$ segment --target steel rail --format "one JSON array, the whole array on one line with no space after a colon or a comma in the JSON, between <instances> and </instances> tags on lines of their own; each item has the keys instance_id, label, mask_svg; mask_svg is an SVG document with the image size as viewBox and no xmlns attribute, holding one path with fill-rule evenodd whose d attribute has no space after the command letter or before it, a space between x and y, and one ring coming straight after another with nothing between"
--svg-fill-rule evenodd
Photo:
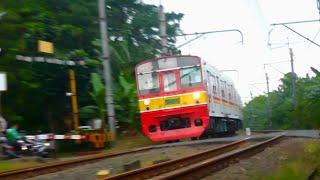
<instances>
[{"instance_id":1,"label":"steel rail","mask_svg":"<svg viewBox=\"0 0 320 180\"><path fill-rule=\"evenodd\" d=\"M101 153L102 154L87 155L78 159L74 159L65 161L58 162L54 162L39 166L35 166L21 169L14 170L2 172L0 174L0 179L22 179L29 178L45 174L56 172L77 166L89 163L93 163L104 159L123 155L146 151L148 150L155 149L155 147L151 146L149 147L137 148L133 150L129 151L125 151L120 153L109 154Z\"/></svg>"},{"instance_id":2,"label":"steel rail","mask_svg":"<svg viewBox=\"0 0 320 180\"><path fill-rule=\"evenodd\" d=\"M229 152L213 158L208 159L204 161L176 170L169 173L160 175L161 176L153 177L153 179L158 179L156 180L165 179L199 179L208 175L213 174L211 173L219 170L222 169L232 163L238 162L239 160L240 159L248 157L253 154L255 154L263 150L264 150L264 148L269 146L275 143L283 137L283 135L280 135L267 140L248 147L233 151Z\"/></svg>"},{"instance_id":3,"label":"steel rail","mask_svg":"<svg viewBox=\"0 0 320 180\"><path fill-rule=\"evenodd\" d=\"M251 138L246 138L242 140L241 140L231 143L218 147L195 154L177 159L161 163L151 166L123 173L106 178L107 180L130 179L146 179L155 177L164 173L166 173L189 165L197 162L202 161L207 159L227 152L238 148L246 142Z\"/></svg>"},{"instance_id":4,"label":"steel rail","mask_svg":"<svg viewBox=\"0 0 320 180\"><path fill-rule=\"evenodd\" d=\"M284 130L251 130L251 132L256 133L271 133L284 132Z\"/></svg>"}]
</instances>

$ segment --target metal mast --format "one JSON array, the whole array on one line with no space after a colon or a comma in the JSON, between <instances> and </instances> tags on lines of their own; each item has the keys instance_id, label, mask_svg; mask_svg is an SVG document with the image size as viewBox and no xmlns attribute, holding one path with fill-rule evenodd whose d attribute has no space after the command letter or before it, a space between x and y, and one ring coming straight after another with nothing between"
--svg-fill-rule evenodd
<instances>
[{"instance_id":1,"label":"metal mast","mask_svg":"<svg viewBox=\"0 0 320 180\"><path fill-rule=\"evenodd\" d=\"M115 122L115 117L114 119L115 114L114 110L113 101L112 80L111 76L110 61L109 49L108 40L107 24L106 9L105 0L98 0L99 13L100 29L101 33L102 49L102 56L104 71L104 76L106 89L105 96L105 100L107 108L108 118L109 131L110 131L112 138L111 142L114 141L116 133Z\"/></svg>"}]
</instances>

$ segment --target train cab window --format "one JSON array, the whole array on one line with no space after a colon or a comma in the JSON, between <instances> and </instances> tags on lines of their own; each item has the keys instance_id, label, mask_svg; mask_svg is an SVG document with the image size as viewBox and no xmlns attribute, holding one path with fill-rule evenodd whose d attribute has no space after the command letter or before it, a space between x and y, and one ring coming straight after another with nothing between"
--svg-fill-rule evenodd
<instances>
[{"instance_id":1,"label":"train cab window","mask_svg":"<svg viewBox=\"0 0 320 180\"><path fill-rule=\"evenodd\" d=\"M177 89L176 77L174 72L169 72L171 73L166 73L163 75L164 91L167 92L176 91Z\"/></svg>"},{"instance_id":2,"label":"train cab window","mask_svg":"<svg viewBox=\"0 0 320 180\"><path fill-rule=\"evenodd\" d=\"M139 74L138 76L138 80L139 88L140 95L150 94L152 93L156 93L160 92L159 79L158 74L156 72L152 72L152 73Z\"/></svg>"},{"instance_id":3,"label":"train cab window","mask_svg":"<svg viewBox=\"0 0 320 180\"><path fill-rule=\"evenodd\" d=\"M195 87L197 87L201 86L201 76L200 67L189 67L191 68L186 68L180 69L180 73L181 87L183 89Z\"/></svg>"},{"instance_id":4,"label":"train cab window","mask_svg":"<svg viewBox=\"0 0 320 180\"><path fill-rule=\"evenodd\" d=\"M171 58L169 58L159 59L158 62L159 69L169 69L178 67L177 60L177 58L175 57Z\"/></svg>"}]
</instances>

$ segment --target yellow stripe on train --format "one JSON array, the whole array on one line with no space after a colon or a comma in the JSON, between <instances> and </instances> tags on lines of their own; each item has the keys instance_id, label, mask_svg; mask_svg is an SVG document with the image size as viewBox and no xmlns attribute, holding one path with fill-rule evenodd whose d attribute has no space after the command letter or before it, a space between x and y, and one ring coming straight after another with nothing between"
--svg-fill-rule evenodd
<instances>
[{"instance_id":1,"label":"yellow stripe on train","mask_svg":"<svg viewBox=\"0 0 320 180\"><path fill-rule=\"evenodd\" d=\"M181 107L207 103L207 95L205 91L200 91L198 92L187 93L170 96L165 96L153 98L148 98L139 100L139 107L141 112L159 110L164 109Z\"/></svg>"}]
</instances>

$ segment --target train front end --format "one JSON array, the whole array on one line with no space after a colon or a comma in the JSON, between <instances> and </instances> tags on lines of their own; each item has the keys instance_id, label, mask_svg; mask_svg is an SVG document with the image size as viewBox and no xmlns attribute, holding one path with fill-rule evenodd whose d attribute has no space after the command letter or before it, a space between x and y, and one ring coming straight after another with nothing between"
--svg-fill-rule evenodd
<instances>
[{"instance_id":1,"label":"train front end","mask_svg":"<svg viewBox=\"0 0 320 180\"><path fill-rule=\"evenodd\" d=\"M207 96L204 85L202 68L200 58L193 56L167 56L145 61L137 65L135 69L136 73L137 88L142 128L145 135L155 142L162 141L167 141L178 140L186 138L195 138L201 136L208 125L209 119L207 101Z\"/></svg>"}]
</instances>

